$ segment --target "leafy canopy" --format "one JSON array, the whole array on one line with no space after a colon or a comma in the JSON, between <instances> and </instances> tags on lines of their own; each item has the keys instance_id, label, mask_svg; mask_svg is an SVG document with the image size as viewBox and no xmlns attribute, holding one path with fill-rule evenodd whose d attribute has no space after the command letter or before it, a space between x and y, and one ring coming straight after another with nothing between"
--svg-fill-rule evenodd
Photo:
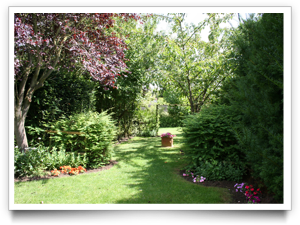
<instances>
[{"instance_id":1,"label":"leafy canopy","mask_svg":"<svg viewBox=\"0 0 300 225\"><path fill-rule=\"evenodd\" d=\"M53 70L66 69L64 70L77 69L83 69L89 72L93 78L105 85L114 87L114 79L120 71L126 68L124 51L126 47L124 40L116 36L116 34L110 30L114 25L114 17L120 17L127 21L131 18L138 20L140 17L135 14L90 13L63 13L45 13L29 14L19 13L15 15L15 65L15 79L23 79L26 73L32 70L45 69L40 78L42 82Z\"/></svg>"}]
</instances>

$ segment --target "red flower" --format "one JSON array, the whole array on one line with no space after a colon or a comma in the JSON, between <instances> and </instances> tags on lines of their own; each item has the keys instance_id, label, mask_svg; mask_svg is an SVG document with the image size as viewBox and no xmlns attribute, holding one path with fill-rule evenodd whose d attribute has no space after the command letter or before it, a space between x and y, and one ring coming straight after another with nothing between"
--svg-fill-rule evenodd
<instances>
[{"instance_id":1,"label":"red flower","mask_svg":"<svg viewBox=\"0 0 300 225\"><path fill-rule=\"evenodd\" d=\"M249 189L252 191L254 191L254 188Z\"/></svg>"},{"instance_id":2,"label":"red flower","mask_svg":"<svg viewBox=\"0 0 300 225\"><path fill-rule=\"evenodd\" d=\"M249 189L249 186L245 186L246 189Z\"/></svg>"}]
</instances>

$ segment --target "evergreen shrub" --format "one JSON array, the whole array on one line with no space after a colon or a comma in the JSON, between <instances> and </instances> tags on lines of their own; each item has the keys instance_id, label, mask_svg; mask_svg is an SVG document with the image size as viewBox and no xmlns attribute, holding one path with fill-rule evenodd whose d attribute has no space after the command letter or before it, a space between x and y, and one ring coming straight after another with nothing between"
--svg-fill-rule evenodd
<instances>
[{"instance_id":1,"label":"evergreen shrub","mask_svg":"<svg viewBox=\"0 0 300 225\"><path fill-rule=\"evenodd\" d=\"M231 128L231 124L236 122L239 118L226 106L215 106L211 105L211 106L203 108L201 112L187 117L184 121L184 125L183 129L184 139L187 148L185 151L186 155L190 162L186 169L205 177L210 180L230 180L239 181L245 173L244 156L240 149L235 136Z\"/></svg>"},{"instance_id":2,"label":"evergreen shrub","mask_svg":"<svg viewBox=\"0 0 300 225\"><path fill-rule=\"evenodd\" d=\"M233 40L235 52L229 57L236 59L232 61L233 76L227 83L222 85L223 92L221 95L223 102L229 104L241 113L241 121L233 127L239 143L246 156L246 160L253 177L262 183L278 202L283 202L283 174L284 170L283 157L284 152L283 145L283 106L284 102L283 95L284 92L283 87L283 64L284 60L283 55L284 44L283 39L284 35L283 28L284 15L281 13L266 13L261 15L258 19L250 18L243 23L237 30Z\"/></svg>"},{"instance_id":3,"label":"evergreen shrub","mask_svg":"<svg viewBox=\"0 0 300 225\"><path fill-rule=\"evenodd\" d=\"M87 159L87 167L92 168L97 168L108 163L111 158L112 150L112 142L115 138L116 132L116 127L110 115L105 112L100 113L94 112L89 112L72 116L68 119L62 119L58 121L50 127L51 130L56 132L51 135L51 142L59 149L66 149L67 151L79 153L86 153ZM65 132L79 132L76 134L70 134Z\"/></svg>"}]
</instances>

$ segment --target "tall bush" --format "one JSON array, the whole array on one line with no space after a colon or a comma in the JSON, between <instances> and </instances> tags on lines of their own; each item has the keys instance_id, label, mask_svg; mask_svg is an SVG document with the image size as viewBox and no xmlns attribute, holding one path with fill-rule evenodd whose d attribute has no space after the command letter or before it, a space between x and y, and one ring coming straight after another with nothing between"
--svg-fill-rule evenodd
<instances>
[{"instance_id":1,"label":"tall bush","mask_svg":"<svg viewBox=\"0 0 300 225\"><path fill-rule=\"evenodd\" d=\"M66 151L74 152L79 153L86 153L88 162L87 163L87 167L93 168L97 168L108 163L111 158L112 150L112 142L115 137L116 133L116 128L114 122L109 114L105 112L100 113L94 112L89 112L70 116L69 120L66 118L58 121L53 125L49 127L54 132L51 137L51 143L56 147L60 149L66 149ZM73 132L75 133L68 133Z\"/></svg>"},{"instance_id":2,"label":"tall bush","mask_svg":"<svg viewBox=\"0 0 300 225\"><path fill-rule=\"evenodd\" d=\"M271 193L274 193L276 200L282 203L283 199L283 14L274 13L270 14L265 13L257 18L251 18L240 25L233 37L233 45L235 52L230 57L236 59L231 61L233 74L231 79L223 86L223 92L221 101L235 108L240 111L241 121L237 123L234 129L240 145L246 155L246 159L252 172L252 176L262 181Z\"/></svg>"},{"instance_id":3,"label":"tall bush","mask_svg":"<svg viewBox=\"0 0 300 225\"><path fill-rule=\"evenodd\" d=\"M239 181L243 176L245 172L244 159L244 155L240 149L231 127L233 123L238 121L239 117L234 116L235 114L229 107L221 106L212 106L203 108L201 112L187 117L184 121L183 134L185 138L185 143L187 147L185 151L186 155L190 162L186 169L194 172L211 180L230 180Z\"/></svg>"}]
</instances>

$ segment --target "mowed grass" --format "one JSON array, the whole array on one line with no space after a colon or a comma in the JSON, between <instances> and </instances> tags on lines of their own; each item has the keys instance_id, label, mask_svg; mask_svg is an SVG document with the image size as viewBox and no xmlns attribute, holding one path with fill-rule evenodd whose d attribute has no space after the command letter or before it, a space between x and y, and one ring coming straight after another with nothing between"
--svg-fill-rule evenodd
<instances>
[{"instance_id":1,"label":"mowed grass","mask_svg":"<svg viewBox=\"0 0 300 225\"><path fill-rule=\"evenodd\" d=\"M141 204L139 203L150 204L187 204L191 203L195 204L212 203L230 203L230 195L227 189L211 187L206 187L189 182L179 175L179 171L185 164L185 158L179 153L182 146L182 136L180 128L163 128L159 130L159 134L169 132L178 136L174 138L174 147L171 148L161 147L161 137L146 138L136 137L124 143L115 146L115 154L113 159L120 162L109 170L93 173L54 179L24 182L19 182L15 183L14 192L15 204L39 204L42 200L44 204L116 204L120 203Z\"/></svg>"}]
</instances>

